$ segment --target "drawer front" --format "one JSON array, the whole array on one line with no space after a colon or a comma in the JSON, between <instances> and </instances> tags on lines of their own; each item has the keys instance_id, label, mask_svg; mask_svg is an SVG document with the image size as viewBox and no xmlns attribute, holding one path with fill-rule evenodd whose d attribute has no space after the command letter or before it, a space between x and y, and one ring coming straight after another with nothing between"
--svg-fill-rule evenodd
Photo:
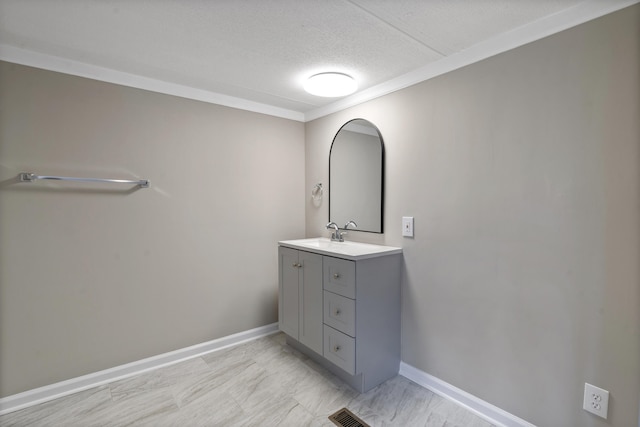
<instances>
[{"instance_id":1,"label":"drawer front","mask_svg":"<svg viewBox=\"0 0 640 427\"><path fill-rule=\"evenodd\" d=\"M352 375L355 375L355 339L336 330L326 325L324 327L324 357L345 371Z\"/></svg>"},{"instance_id":2,"label":"drawer front","mask_svg":"<svg viewBox=\"0 0 640 427\"><path fill-rule=\"evenodd\" d=\"M336 258L328 257L323 257L324 279L324 289L351 299L355 299L356 295L355 286L355 262Z\"/></svg>"},{"instance_id":3,"label":"drawer front","mask_svg":"<svg viewBox=\"0 0 640 427\"><path fill-rule=\"evenodd\" d=\"M323 313L324 323L352 337L355 337L355 300L350 299L324 290L324 311Z\"/></svg>"}]
</instances>

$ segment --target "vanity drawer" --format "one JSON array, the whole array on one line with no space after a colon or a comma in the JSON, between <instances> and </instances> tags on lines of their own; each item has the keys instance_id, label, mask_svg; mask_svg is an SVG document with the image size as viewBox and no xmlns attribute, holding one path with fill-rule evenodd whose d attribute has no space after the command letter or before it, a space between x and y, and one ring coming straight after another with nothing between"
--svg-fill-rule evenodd
<instances>
[{"instance_id":1,"label":"vanity drawer","mask_svg":"<svg viewBox=\"0 0 640 427\"><path fill-rule=\"evenodd\" d=\"M334 329L326 325L324 327L324 357L351 375L355 375L355 339Z\"/></svg>"},{"instance_id":2,"label":"vanity drawer","mask_svg":"<svg viewBox=\"0 0 640 427\"><path fill-rule=\"evenodd\" d=\"M352 337L355 337L355 300L350 299L324 290L324 314L323 312L324 323Z\"/></svg>"},{"instance_id":3,"label":"vanity drawer","mask_svg":"<svg viewBox=\"0 0 640 427\"><path fill-rule=\"evenodd\" d=\"M323 259L323 265L324 273L323 275L324 289L351 299L355 299L356 295L355 288L355 262L326 256Z\"/></svg>"}]
</instances>

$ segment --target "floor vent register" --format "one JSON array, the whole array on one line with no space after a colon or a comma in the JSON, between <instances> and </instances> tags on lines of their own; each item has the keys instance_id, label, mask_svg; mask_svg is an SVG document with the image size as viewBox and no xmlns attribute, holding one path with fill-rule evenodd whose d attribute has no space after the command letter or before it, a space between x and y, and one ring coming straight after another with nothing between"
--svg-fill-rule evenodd
<instances>
[{"instance_id":1,"label":"floor vent register","mask_svg":"<svg viewBox=\"0 0 640 427\"><path fill-rule=\"evenodd\" d=\"M329 415L329 420L335 424L340 427L371 427L363 421L346 408L343 408L338 411L330 416Z\"/></svg>"}]
</instances>

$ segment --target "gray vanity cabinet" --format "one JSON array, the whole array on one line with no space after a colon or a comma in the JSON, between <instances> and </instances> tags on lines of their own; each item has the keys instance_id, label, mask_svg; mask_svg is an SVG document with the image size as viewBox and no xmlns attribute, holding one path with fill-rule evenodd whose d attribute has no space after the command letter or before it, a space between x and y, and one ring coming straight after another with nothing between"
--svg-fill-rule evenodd
<instances>
[{"instance_id":1,"label":"gray vanity cabinet","mask_svg":"<svg viewBox=\"0 0 640 427\"><path fill-rule=\"evenodd\" d=\"M279 251L280 285L279 304L279 327L287 336L287 343L306 354L341 378L356 390L365 392L398 374L400 359L400 294L401 254L399 248L390 248L387 253L366 254L358 257L340 254L327 255L327 250L317 250L321 253L295 249L294 241L280 242ZM282 246L291 243L291 247Z\"/></svg>"},{"instance_id":2,"label":"gray vanity cabinet","mask_svg":"<svg viewBox=\"0 0 640 427\"><path fill-rule=\"evenodd\" d=\"M279 327L281 331L297 340L304 345L317 353L322 354L323 350L322 281L322 255L281 247L279 251L280 290L279 295Z\"/></svg>"}]
</instances>

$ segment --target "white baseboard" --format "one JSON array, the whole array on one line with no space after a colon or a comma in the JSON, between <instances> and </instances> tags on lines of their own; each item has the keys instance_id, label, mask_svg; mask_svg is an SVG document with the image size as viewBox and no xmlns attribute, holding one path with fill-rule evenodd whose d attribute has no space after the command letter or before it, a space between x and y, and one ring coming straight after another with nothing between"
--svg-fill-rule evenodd
<instances>
[{"instance_id":1,"label":"white baseboard","mask_svg":"<svg viewBox=\"0 0 640 427\"><path fill-rule=\"evenodd\" d=\"M0 399L0 415L12 412L95 387L150 371L255 339L273 334L278 331L278 324L274 323L210 341L93 373L27 391ZM502 427L535 427L534 425L433 376L401 361L399 374L441 396L454 402L495 425Z\"/></svg>"},{"instance_id":2,"label":"white baseboard","mask_svg":"<svg viewBox=\"0 0 640 427\"><path fill-rule=\"evenodd\" d=\"M487 402L427 373L401 361L399 374L427 389L443 397L452 401L489 422L500 427L535 427L534 425Z\"/></svg>"},{"instance_id":3,"label":"white baseboard","mask_svg":"<svg viewBox=\"0 0 640 427\"><path fill-rule=\"evenodd\" d=\"M192 346L115 367L27 391L0 399L0 415L18 410L115 381L173 364L208 353L272 334L278 332L278 323L268 325L235 334Z\"/></svg>"}]
</instances>

